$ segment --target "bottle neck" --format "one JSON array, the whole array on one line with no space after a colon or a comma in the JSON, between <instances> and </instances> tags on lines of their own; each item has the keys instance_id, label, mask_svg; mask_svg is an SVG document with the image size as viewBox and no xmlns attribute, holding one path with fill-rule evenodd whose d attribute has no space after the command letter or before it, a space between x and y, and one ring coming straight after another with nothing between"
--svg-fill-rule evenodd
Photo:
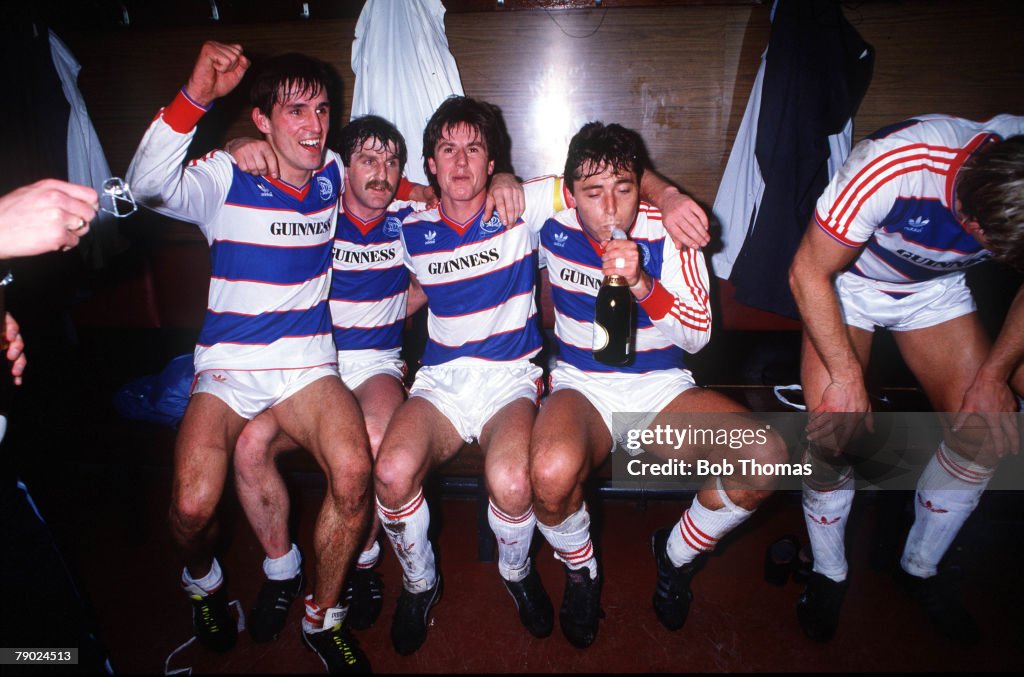
<instances>
[{"instance_id":1,"label":"bottle neck","mask_svg":"<svg viewBox=\"0 0 1024 677\"><path fill-rule=\"evenodd\" d=\"M626 278L620 275L609 275L604 277L602 285L604 286L623 287L627 287L629 286Z\"/></svg>"}]
</instances>

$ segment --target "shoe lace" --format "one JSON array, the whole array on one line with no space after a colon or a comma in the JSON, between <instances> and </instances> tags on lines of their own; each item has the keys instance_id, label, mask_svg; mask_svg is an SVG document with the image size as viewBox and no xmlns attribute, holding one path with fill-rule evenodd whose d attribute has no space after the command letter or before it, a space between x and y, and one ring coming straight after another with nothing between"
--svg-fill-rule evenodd
<instances>
[{"instance_id":1,"label":"shoe lace","mask_svg":"<svg viewBox=\"0 0 1024 677\"><path fill-rule=\"evenodd\" d=\"M222 629L218 615L210 596L204 597L194 595L192 597L194 606L197 611L197 624L205 631L211 633L220 632Z\"/></svg>"},{"instance_id":2,"label":"shoe lace","mask_svg":"<svg viewBox=\"0 0 1024 677\"><path fill-rule=\"evenodd\" d=\"M516 596L517 603L526 610L534 613L541 595L541 591L536 578L531 574L518 583L522 593Z\"/></svg>"},{"instance_id":3,"label":"shoe lace","mask_svg":"<svg viewBox=\"0 0 1024 677\"><path fill-rule=\"evenodd\" d=\"M330 639L334 646L335 650L346 664L353 665L359 661L357 640L339 626L330 632Z\"/></svg>"}]
</instances>

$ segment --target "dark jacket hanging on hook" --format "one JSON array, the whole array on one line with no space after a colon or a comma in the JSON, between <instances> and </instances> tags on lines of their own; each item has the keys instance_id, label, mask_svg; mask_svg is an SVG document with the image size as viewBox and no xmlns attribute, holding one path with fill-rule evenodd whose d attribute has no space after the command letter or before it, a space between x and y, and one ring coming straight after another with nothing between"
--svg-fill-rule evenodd
<instances>
[{"instance_id":1,"label":"dark jacket hanging on hook","mask_svg":"<svg viewBox=\"0 0 1024 677\"><path fill-rule=\"evenodd\" d=\"M755 155L765 186L756 219L738 255L729 279L735 285L738 302L794 318L798 313L788 285L788 269L813 210L814 203L828 182L829 135L841 132L847 120L853 116L869 85L875 52L845 19L838 1L810 2L779 0L775 13L767 54L764 85L758 121Z\"/></svg>"}]
</instances>

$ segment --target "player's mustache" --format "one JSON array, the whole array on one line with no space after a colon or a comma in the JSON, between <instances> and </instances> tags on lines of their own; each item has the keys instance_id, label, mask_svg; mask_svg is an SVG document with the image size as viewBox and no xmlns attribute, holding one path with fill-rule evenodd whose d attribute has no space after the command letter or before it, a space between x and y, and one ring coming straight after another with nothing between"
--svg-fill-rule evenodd
<instances>
[{"instance_id":1,"label":"player's mustache","mask_svg":"<svg viewBox=\"0 0 1024 677\"><path fill-rule=\"evenodd\" d=\"M378 190L391 192L395 189L387 180L372 180L366 183L365 190Z\"/></svg>"}]
</instances>

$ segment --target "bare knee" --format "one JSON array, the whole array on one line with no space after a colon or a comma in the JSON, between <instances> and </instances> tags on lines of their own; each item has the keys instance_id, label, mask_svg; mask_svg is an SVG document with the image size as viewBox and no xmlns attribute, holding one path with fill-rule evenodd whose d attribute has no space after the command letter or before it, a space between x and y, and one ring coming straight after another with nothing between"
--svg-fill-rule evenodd
<instances>
[{"instance_id":1,"label":"bare knee","mask_svg":"<svg viewBox=\"0 0 1024 677\"><path fill-rule=\"evenodd\" d=\"M371 492L373 477L372 460L366 451L360 453L354 452L332 459L324 470L328 481L327 490L335 502L353 510L367 500Z\"/></svg>"},{"instance_id":2,"label":"bare knee","mask_svg":"<svg viewBox=\"0 0 1024 677\"><path fill-rule=\"evenodd\" d=\"M173 534L183 543L192 543L199 539L201 535L213 522L218 502L217 498L199 493L178 495L172 503L170 510L170 521Z\"/></svg>"},{"instance_id":3,"label":"bare knee","mask_svg":"<svg viewBox=\"0 0 1024 677\"><path fill-rule=\"evenodd\" d=\"M531 460L530 473L536 502L546 511L557 512L560 505L571 495L577 484L579 469L569 453L561 445L553 444L536 450Z\"/></svg>"},{"instance_id":4,"label":"bare knee","mask_svg":"<svg viewBox=\"0 0 1024 677\"><path fill-rule=\"evenodd\" d=\"M259 475L266 472L274 467L274 458L266 438L260 435L250 434L247 427L240 436L236 444L233 462L236 477L247 484L253 484Z\"/></svg>"},{"instance_id":5,"label":"bare knee","mask_svg":"<svg viewBox=\"0 0 1024 677\"><path fill-rule=\"evenodd\" d=\"M374 464L373 471L374 490L382 503L389 507L396 507L408 501L419 490L419 483L418 478L421 472L421 463L411 454L400 448L393 447L388 450L382 450Z\"/></svg>"},{"instance_id":6,"label":"bare knee","mask_svg":"<svg viewBox=\"0 0 1024 677\"><path fill-rule=\"evenodd\" d=\"M530 475L528 469L522 465L506 464L502 463L487 469L487 478L489 493L494 503L504 512L514 515L518 515L527 511L532 504L533 498L530 482Z\"/></svg>"}]
</instances>

